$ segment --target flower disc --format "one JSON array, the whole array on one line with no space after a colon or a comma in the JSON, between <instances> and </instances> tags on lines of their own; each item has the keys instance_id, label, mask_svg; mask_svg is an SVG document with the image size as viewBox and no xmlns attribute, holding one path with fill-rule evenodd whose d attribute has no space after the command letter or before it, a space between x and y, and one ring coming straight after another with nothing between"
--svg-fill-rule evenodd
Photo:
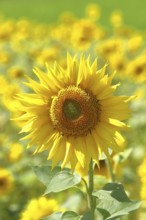
<instances>
[{"instance_id":1,"label":"flower disc","mask_svg":"<svg viewBox=\"0 0 146 220\"><path fill-rule=\"evenodd\" d=\"M78 87L74 86L70 86L66 88L59 91L58 95L53 98L50 110L50 117L53 125L55 129L57 129L62 135L73 136L87 135L95 126L98 122L99 121L100 109L99 102L94 95L90 92L90 93Z\"/></svg>"}]
</instances>

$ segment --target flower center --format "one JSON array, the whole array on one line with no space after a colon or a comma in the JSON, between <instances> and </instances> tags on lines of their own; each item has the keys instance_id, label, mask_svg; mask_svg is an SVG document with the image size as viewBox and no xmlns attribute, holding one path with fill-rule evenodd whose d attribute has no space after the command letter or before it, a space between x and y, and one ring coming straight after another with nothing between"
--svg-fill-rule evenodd
<instances>
[{"instance_id":1,"label":"flower center","mask_svg":"<svg viewBox=\"0 0 146 220\"><path fill-rule=\"evenodd\" d=\"M99 102L94 95L90 92L75 86L69 86L68 88L62 89L58 92L57 96L53 97L52 102L50 108L50 117L53 127L59 131L62 135L71 136L87 135L97 124L99 122L100 116L100 106Z\"/></svg>"},{"instance_id":2,"label":"flower center","mask_svg":"<svg viewBox=\"0 0 146 220\"><path fill-rule=\"evenodd\" d=\"M5 180L4 179L0 179L0 187L3 187L5 184Z\"/></svg>"},{"instance_id":3,"label":"flower center","mask_svg":"<svg viewBox=\"0 0 146 220\"><path fill-rule=\"evenodd\" d=\"M68 99L64 102L63 106L63 110L62 108L65 118L66 116L66 119L70 120L74 120L78 118L79 118L79 117L81 114L81 107L79 103L72 99Z\"/></svg>"}]
</instances>

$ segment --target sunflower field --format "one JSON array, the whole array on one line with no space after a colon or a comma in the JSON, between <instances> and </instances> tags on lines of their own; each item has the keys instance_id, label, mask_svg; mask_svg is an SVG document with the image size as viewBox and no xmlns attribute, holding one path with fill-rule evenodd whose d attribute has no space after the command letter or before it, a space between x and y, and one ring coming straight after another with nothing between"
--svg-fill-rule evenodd
<instances>
[{"instance_id":1,"label":"sunflower field","mask_svg":"<svg viewBox=\"0 0 146 220\"><path fill-rule=\"evenodd\" d=\"M0 220L133 220L146 220L146 100L146 60L146 32L145 27L146 17L145 12L146 4L144 0L138 2L128 1L85 0L72 2L67 0L59 1L44 0L28 1L21 2L17 0L0 0Z\"/></svg>"}]
</instances>

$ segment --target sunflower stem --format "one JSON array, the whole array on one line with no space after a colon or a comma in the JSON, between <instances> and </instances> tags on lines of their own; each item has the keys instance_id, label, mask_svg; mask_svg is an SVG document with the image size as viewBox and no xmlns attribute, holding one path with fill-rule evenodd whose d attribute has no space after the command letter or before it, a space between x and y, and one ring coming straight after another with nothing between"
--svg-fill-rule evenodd
<instances>
[{"instance_id":1,"label":"sunflower stem","mask_svg":"<svg viewBox=\"0 0 146 220\"><path fill-rule=\"evenodd\" d=\"M88 181L88 185L89 183L88 188L88 196L89 200L88 198L90 213L91 211L91 220L94 220L95 210L96 203L95 199L92 194L94 189L94 172L93 174L94 169L93 164L93 160L91 159L89 166Z\"/></svg>"},{"instance_id":2,"label":"sunflower stem","mask_svg":"<svg viewBox=\"0 0 146 220\"><path fill-rule=\"evenodd\" d=\"M107 157L106 162L106 163L108 170L108 171L110 175L111 181L114 182L116 181L114 171L113 173L113 169L110 161Z\"/></svg>"},{"instance_id":3,"label":"sunflower stem","mask_svg":"<svg viewBox=\"0 0 146 220\"><path fill-rule=\"evenodd\" d=\"M83 177L81 178L85 186L87 194L88 192L88 185L85 179Z\"/></svg>"}]
</instances>

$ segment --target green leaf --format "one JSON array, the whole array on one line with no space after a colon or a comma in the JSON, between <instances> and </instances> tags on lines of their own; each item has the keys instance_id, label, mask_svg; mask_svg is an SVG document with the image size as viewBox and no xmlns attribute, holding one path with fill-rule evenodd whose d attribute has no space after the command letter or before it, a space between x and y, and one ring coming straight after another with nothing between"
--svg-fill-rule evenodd
<instances>
[{"instance_id":1,"label":"green leaf","mask_svg":"<svg viewBox=\"0 0 146 220\"><path fill-rule=\"evenodd\" d=\"M89 211L85 213L81 219L82 220L90 220L91 218L91 212Z\"/></svg>"},{"instance_id":2,"label":"green leaf","mask_svg":"<svg viewBox=\"0 0 146 220\"><path fill-rule=\"evenodd\" d=\"M131 201L128 197L124 190L124 187L121 185L123 184L115 183L109 183L104 186L103 190L94 191L93 196L97 197L99 202L98 201L97 209L102 215L104 220L114 220L122 216L129 214L129 212L130 212L137 209L140 206L141 202L137 201Z\"/></svg>"},{"instance_id":3,"label":"green leaf","mask_svg":"<svg viewBox=\"0 0 146 220\"><path fill-rule=\"evenodd\" d=\"M128 148L130 149L127 149L123 152L121 152L117 154L113 157L113 159L116 165L117 164L122 163L126 161L128 159L132 152L132 148Z\"/></svg>"},{"instance_id":4,"label":"green leaf","mask_svg":"<svg viewBox=\"0 0 146 220\"><path fill-rule=\"evenodd\" d=\"M47 187L45 193L45 195L52 192L59 192L67 189L72 187L76 185L81 181L81 177L77 174L76 173L72 173L70 169L63 169L62 171L61 167L55 167L53 170L51 166L32 166L33 170L40 181Z\"/></svg>"},{"instance_id":5,"label":"green leaf","mask_svg":"<svg viewBox=\"0 0 146 220\"><path fill-rule=\"evenodd\" d=\"M64 212L61 218L61 220L81 220L81 217L83 216L80 216L76 213L72 211L66 211L68 212Z\"/></svg>"},{"instance_id":6,"label":"green leaf","mask_svg":"<svg viewBox=\"0 0 146 220\"><path fill-rule=\"evenodd\" d=\"M57 213L53 213L53 214L42 219L43 220L61 220L62 212L55 212Z\"/></svg>"},{"instance_id":7,"label":"green leaf","mask_svg":"<svg viewBox=\"0 0 146 220\"><path fill-rule=\"evenodd\" d=\"M108 219L106 218L110 217L110 213L106 210L101 208L97 208L97 209L101 214L103 217L103 219Z\"/></svg>"},{"instance_id":8,"label":"green leaf","mask_svg":"<svg viewBox=\"0 0 146 220\"><path fill-rule=\"evenodd\" d=\"M103 188L103 190L110 191L111 191L111 196L115 198L117 200L123 202L129 202L130 200L124 190L124 188L122 184L116 183L110 183L106 184Z\"/></svg>"}]
</instances>

